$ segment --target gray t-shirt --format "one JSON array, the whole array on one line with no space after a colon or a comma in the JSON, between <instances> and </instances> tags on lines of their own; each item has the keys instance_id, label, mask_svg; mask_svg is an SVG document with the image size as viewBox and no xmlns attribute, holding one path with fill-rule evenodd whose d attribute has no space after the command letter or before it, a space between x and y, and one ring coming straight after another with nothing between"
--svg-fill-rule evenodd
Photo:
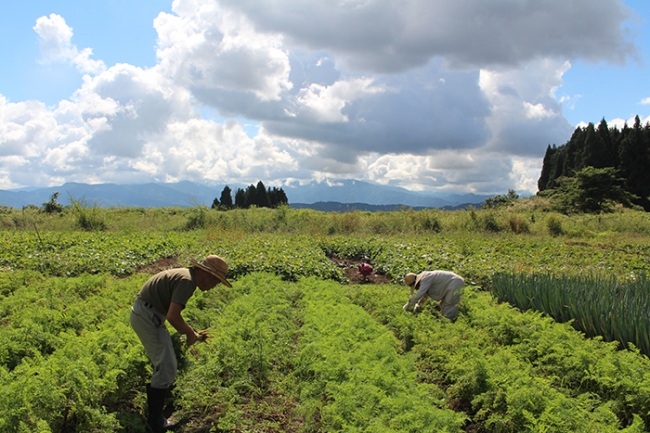
<instances>
[{"instance_id":1,"label":"gray t-shirt","mask_svg":"<svg viewBox=\"0 0 650 433\"><path fill-rule=\"evenodd\" d=\"M163 271L151 277L143 286L137 295L141 300L152 305L155 311L165 316L172 301L185 306L190 297L192 296L196 288L193 268L175 268L169 270Z\"/></svg>"}]
</instances>

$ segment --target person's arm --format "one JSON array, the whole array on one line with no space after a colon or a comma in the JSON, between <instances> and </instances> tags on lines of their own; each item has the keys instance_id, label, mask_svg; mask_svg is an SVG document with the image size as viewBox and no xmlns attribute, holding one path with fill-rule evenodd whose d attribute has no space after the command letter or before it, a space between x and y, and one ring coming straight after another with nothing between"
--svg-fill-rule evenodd
<instances>
[{"instance_id":1,"label":"person's arm","mask_svg":"<svg viewBox=\"0 0 650 433\"><path fill-rule=\"evenodd\" d=\"M416 286L417 291L409 300L404 306L403 309L406 310L417 303L424 295L428 292L429 286L425 284L426 285L420 284L423 282L419 282Z\"/></svg>"},{"instance_id":2,"label":"person's arm","mask_svg":"<svg viewBox=\"0 0 650 433\"><path fill-rule=\"evenodd\" d=\"M186 335L187 339L187 345L190 346L196 342L198 338L198 334L193 330L193 328L186 323L181 314L184 307L182 304L175 302L171 302L171 303L166 316L167 321L180 333Z\"/></svg>"},{"instance_id":3,"label":"person's arm","mask_svg":"<svg viewBox=\"0 0 650 433\"><path fill-rule=\"evenodd\" d=\"M424 304L428 298L428 296L426 293L416 304L414 307L413 312L415 313L419 312Z\"/></svg>"}]
</instances>

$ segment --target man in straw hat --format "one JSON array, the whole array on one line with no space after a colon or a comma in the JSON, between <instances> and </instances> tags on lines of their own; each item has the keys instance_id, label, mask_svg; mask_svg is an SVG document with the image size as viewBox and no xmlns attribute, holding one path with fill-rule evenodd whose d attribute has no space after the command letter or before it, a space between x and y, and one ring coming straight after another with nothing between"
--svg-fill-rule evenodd
<instances>
[{"instance_id":1,"label":"man in straw hat","mask_svg":"<svg viewBox=\"0 0 650 433\"><path fill-rule=\"evenodd\" d=\"M410 287L410 291L411 299L402 307L406 311L415 305L413 312L417 312L428 297L439 302L442 315L452 320L456 318L461 295L461 290L465 284L464 279L455 273L446 271L437 270L433 271L424 271L419 274L411 273L406 274L404 279L406 284Z\"/></svg>"},{"instance_id":2,"label":"man in straw hat","mask_svg":"<svg viewBox=\"0 0 650 433\"><path fill-rule=\"evenodd\" d=\"M130 320L131 325L140 339L153 366L152 382L147 386L148 424L153 432L164 432L173 427L173 423L169 422L163 415L163 410L167 391L175 380L177 369L177 362L170 335L165 325L166 320L180 333L186 335L188 347L197 341L199 334L183 319L181 312L197 287L204 291L212 289L220 282L231 288L226 276L228 265L220 256L209 255L200 263L192 260L193 267L165 270L151 277L142 287L137 296L131 311Z\"/></svg>"}]
</instances>

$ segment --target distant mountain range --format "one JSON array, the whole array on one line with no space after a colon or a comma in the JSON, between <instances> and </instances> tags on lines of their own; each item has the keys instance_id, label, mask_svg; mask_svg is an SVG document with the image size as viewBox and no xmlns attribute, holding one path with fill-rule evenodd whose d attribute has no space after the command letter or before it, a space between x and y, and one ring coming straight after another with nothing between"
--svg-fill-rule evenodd
<instances>
[{"instance_id":1,"label":"distant mountain range","mask_svg":"<svg viewBox=\"0 0 650 433\"><path fill-rule=\"evenodd\" d=\"M225 185L208 186L187 181L175 183L157 183L121 185L113 184L98 184L68 183L55 187L33 188L24 188L16 190L0 190L0 205L19 208L29 205L41 206L50 200L53 193L59 192L58 202L64 205L69 205L71 196L74 200L79 200L90 206L109 207L190 207L198 205L210 206L215 198L219 198ZM290 206L296 208L310 208L329 211L360 210L394 210L404 206L418 208L445 208L450 209L480 204L492 195L458 194L437 194L411 191L403 188L377 185L355 180L338 180L326 182L313 182L307 185L282 187L288 198ZM234 193L238 188L246 189L247 185L228 184Z\"/></svg>"}]
</instances>

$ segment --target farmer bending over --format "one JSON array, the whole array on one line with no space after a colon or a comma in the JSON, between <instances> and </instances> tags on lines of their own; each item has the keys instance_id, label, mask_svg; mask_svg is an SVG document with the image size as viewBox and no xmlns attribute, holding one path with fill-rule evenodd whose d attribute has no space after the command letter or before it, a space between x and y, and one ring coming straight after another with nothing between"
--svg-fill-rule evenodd
<instances>
[{"instance_id":1,"label":"farmer bending over","mask_svg":"<svg viewBox=\"0 0 650 433\"><path fill-rule=\"evenodd\" d=\"M164 418L163 411L167 391L175 380L177 369L177 362L170 335L165 325L166 320L180 333L186 335L188 347L194 344L200 336L183 319L181 312L197 287L204 291L212 289L220 282L231 288L226 278L228 265L220 256L210 255L201 263L192 260L193 266L188 268L177 268L163 271L153 276L146 282L138 293L130 314L130 323L142 343L153 366L153 375L147 389L148 424L153 432L164 432L173 427L173 423Z\"/></svg>"},{"instance_id":2,"label":"farmer bending over","mask_svg":"<svg viewBox=\"0 0 650 433\"><path fill-rule=\"evenodd\" d=\"M456 317L461 296L461 290L465 283L463 278L452 272L436 270L434 271L425 271L418 274L410 273L406 274L404 279L406 284L410 287L410 291L411 299L402 307L406 311L415 305L414 312L417 312L428 297L436 301L440 301L442 315L454 321Z\"/></svg>"}]
</instances>

